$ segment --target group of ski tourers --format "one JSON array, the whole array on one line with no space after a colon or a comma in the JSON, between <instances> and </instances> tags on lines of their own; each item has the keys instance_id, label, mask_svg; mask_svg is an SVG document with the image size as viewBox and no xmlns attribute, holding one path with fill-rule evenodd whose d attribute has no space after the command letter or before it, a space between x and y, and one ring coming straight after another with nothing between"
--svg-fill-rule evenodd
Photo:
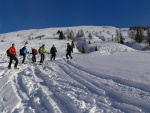
<instances>
[{"instance_id":1,"label":"group of ski tourers","mask_svg":"<svg viewBox=\"0 0 150 113\"><path fill-rule=\"evenodd\" d=\"M28 54L32 54L32 58L31 58L33 62L36 62L36 55L39 53L41 57L40 61L40 65L42 65L44 61L45 57L45 53L51 54L51 60L55 60L56 55L57 51L56 47L53 45L52 46L50 50L50 53L45 50L45 45L43 44L38 50L34 48L30 48L33 50L31 51L33 52L29 53L27 50L25 45L21 50L20 48L20 55L23 56L22 64L24 64L26 57L27 53ZM11 69L11 65L13 60L15 60L14 70L15 69L20 69L17 67L18 63L18 58L16 56L16 50L14 42L11 47L7 50L7 56L9 56L10 60L8 67L8 69ZM73 52L74 45L73 41L71 45L68 43L67 42L66 57L68 60L70 56L70 59L72 59L71 52Z\"/></svg>"}]
</instances>

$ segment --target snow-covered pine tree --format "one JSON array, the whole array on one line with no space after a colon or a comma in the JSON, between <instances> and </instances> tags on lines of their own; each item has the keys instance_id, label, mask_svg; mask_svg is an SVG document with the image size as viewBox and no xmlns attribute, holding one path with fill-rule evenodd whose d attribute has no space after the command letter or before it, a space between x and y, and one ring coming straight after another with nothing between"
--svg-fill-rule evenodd
<instances>
[{"instance_id":1,"label":"snow-covered pine tree","mask_svg":"<svg viewBox=\"0 0 150 113\"><path fill-rule=\"evenodd\" d=\"M64 35L68 36L68 34L69 36L71 32L69 28L67 28L67 29L64 33Z\"/></svg>"},{"instance_id":2,"label":"snow-covered pine tree","mask_svg":"<svg viewBox=\"0 0 150 113\"><path fill-rule=\"evenodd\" d=\"M116 30L116 37L115 41L119 43L119 30Z\"/></svg>"},{"instance_id":3,"label":"snow-covered pine tree","mask_svg":"<svg viewBox=\"0 0 150 113\"><path fill-rule=\"evenodd\" d=\"M129 30L128 33L128 37L132 39L136 39L135 38L136 33L135 30Z\"/></svg>"},{"instance_id":4,"label":"snow-covered pine tree","mask_svg":"<svg viewBox=\"0 0 150 113\"><path fill-rule=\"evenodd\" d=\"M67 36L68 39L73 40L74 40L74 32L71 30L69 34Z\"/></svg>"},{"instance_id":5,"label":"snow-covered pine tree","mask_svg":"<svg viewBox=\"0 0 150 113\"><path fill-rule=\"evenodd\" d=\"M71 32L70 32L73 38L75 37L75 35L73 31L71 29Z\"/></svg>"},{"instance_id":6,"label":"snow-covered pine tree","mask_svg":"<svg viewBox=\"0 0 150 113\"><path fill-rule=\"evenodd\" d=\"M80 38L84 36L84 33L82 29L80 30L79 30L76 36L78 38Z\"/></svg>"},{"instance_id":7,"label":"snow-covered pine tree","mask_svg":"<svg viewBox=\"0 0 150 113\"><path fill-rule=\"evenodd\" d=\"M88 36L89 40L93 39L92 38L92 36L90 32Z\"/></svg>"},{"instance_id":8,"label":"snow-covered pine tree","mask_svg":"<svg viewBox=\"0 0 150 113\"><path fill-rule=\"evenodd\" d=\"M67 39L72 40L74 39L72 38L74 38L72 34L70 33L71 34L67 35Z\"/></svg>"}]
</instances>

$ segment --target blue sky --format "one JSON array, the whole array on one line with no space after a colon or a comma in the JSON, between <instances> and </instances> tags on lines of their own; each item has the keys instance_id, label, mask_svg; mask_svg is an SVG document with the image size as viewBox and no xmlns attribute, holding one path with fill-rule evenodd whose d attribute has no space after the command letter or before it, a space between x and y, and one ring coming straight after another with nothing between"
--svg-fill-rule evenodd
<instances>
[{"instance_id":1,"label":"blue sky","mask_svg":"<svg viewBox=\"0 0 150 113\"><path fill-rule=\"evenodd\" d=\"M128 27L135 25L142 25L144 26L149 25L150 27L150 0L74 0L21 0L0 0L0 33L12 32L13 31L32 29L46 28L55 27L67 27L84 25L89 26L87 25L102 26Z\"/></svg>"}]
</instances>

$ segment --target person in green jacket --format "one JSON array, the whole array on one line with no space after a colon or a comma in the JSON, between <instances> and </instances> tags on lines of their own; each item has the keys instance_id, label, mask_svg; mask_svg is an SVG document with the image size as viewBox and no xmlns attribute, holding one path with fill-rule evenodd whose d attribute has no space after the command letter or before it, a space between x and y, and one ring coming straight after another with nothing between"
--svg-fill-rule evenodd
<instances>
[{"instance_id":1,"label":"person in green jacket","mask_svg":"<svg viewBox=\"0 0 150 113\"><path fill-rule=\"evenodd\" d=\"M45 45L43 44L39 49L39 52L41 55L40 65L41 63L42 65L45 58L45 53L47 53L47 51L45 49Z\"/></svg>"}]
</instances>

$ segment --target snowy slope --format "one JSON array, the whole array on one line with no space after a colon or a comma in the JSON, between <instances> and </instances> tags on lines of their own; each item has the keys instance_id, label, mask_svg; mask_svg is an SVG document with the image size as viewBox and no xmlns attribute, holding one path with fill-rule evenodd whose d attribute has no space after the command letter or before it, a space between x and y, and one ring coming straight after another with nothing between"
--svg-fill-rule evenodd
<instances>
[{"instance_id":1,"label":"snowy slope","mask_svg":"<svg viewBox=\"0 0 150 113\"><path fill-rule=\"evenodd\" d=\"M65 30L68 28L51 28L35 30L28 30L9 33L0 35L4 42L1 42L0 67L0 112L3 113L150 113L150 76L149 69L150 65L149 54L150 52L146 51L144 52L135 50L135 49L113 42L102 41L99 37L101 34L109 39L114 35L117 28L108 26L99 27L93 26L81 26L79 27L70 27L74 32L78 32L82 27L86 37L88 35L87 31L90 31L94 37L95 37L90 45L87 44L87 48L85 48L90 50L91 48L97 46L99 51L95 51L88 53L84 54L80 53L75 47L73 55L74 59L70 60L66 60L65 57L66 44L72 41L63 40L59 40L58 35L54 34L59 30ZM12 43L16 44L17 51L19 52L19 49L23 47L25 42L28 42L27 47L28 51L31 52L31 47L38 48L43 44L45 44L47 52L54 43L58 52L57 56L56 61L50 61L50 55L46 53L46 58L43 65L38 65L39 62L35 63L31 63L31 54L27 55L26 64L21 64L22 57L18 55L19 63L18 67L21 69L15 71L14 69L8 70L7 68L9 60L5 53L8 47L10 47ZM123 29L123 35L127 38L127 29ZM44 35L41 40L34 37ZM40 55L37 55L37 61L41 60L40 59ZM28 40L29 37L36 38L32 40ZM97 35L99 31L104 32Z\"/></svg>"}]
</instances>

